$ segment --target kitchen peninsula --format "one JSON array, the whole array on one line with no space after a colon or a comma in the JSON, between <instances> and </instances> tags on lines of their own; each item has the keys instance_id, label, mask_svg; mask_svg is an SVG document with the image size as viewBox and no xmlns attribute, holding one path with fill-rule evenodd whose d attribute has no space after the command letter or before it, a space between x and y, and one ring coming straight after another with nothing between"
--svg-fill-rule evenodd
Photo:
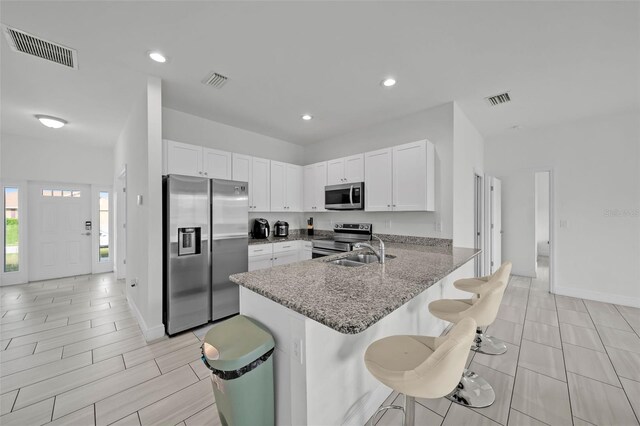
<instances>
[{"instance_id":1,"label":"kitchen peninsula","mask_svg":"<svg viewBox=\"0 0 640 426\"><path fill-rule=\"evenodd\" d=\"M231 280L240 285L240 312L258 320L270 329L276 341L276 350L274 354L276 390L276 423L280 425L317 425L364 424L389 394L390 389L381 384L366 371L362 356L370 343L384 336L399 334L439 335L448 324L428 314L427 305L432 300L454 297L461 294L451 285L457 278L473 275L473 259L480 251L466 248L438 247L416 244L387 243L387 255L396 256L384 264L372 263L356 267L344 267L330 262L348 255L343 254L230 276Z\"/></svg>"}]
</instances>

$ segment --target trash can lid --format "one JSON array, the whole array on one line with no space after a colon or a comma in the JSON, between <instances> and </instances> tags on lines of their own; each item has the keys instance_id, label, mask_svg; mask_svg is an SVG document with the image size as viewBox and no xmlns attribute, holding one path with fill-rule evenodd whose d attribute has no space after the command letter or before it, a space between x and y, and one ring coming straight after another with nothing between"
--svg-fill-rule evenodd
<instances>
[{"instance_id":1,"label":"trash can lid","mask_svg":"<svg viewBox=\"0 0 640 426\"><path fill-rule=\"evenodd\" d=\"M274 348L275 344L273 337L265 327L257 321L243 315L237 315L215 326L207 332L204 341L203 353L211 367L219 370L230 371L239 369L255 361L270 350Z\"/></svg>"}]
</instances>

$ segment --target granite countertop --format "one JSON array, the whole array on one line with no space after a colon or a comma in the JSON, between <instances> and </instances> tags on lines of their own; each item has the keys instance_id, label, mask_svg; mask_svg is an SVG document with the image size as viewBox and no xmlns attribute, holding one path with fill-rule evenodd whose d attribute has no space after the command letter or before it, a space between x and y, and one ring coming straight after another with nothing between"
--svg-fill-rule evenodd
<instances>
[{"instance_id":1,"label":"granite countertop","mask_svg":"<svg viewBox=\"0 0 640 426\"><path fill-rule=\"evenodd\" d=\"M290 235L287 237L275 237L270 235L267 239L259 239L249 238L248 243L250 245L258 245L263 244L284 242L293 241L312 241L317 236L297 235Z\"/></svg>"},{"instance_id":2,"label":"granite countertop","mask_svg":"<svg viewBox=\"0 0 640 426\"><path fill-rule=\"evenodd\" d=\"M346 334L360 333L443 278L478 254L481 250L455 247L437 247L409 244L387 243L386 254L396 256L396 259L387 259L384 265L374 263L358 267L346 267L329 263L328 261L348 256L343 253L336 255L284 265L262 270L231 275L232 281L339 332Z\"/></svg>"}]
</instances>

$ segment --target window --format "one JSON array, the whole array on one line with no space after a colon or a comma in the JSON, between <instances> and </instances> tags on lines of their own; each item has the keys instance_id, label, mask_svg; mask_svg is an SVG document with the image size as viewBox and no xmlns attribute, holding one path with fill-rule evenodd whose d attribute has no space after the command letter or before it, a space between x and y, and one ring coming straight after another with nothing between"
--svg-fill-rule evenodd
<instances>
[{"instance_id":1,"label":"window","mask_svg":"<svg viewBox=\"0 0 640 426\"><path fill-rule=\"evenodd\" d=\"M42 189L42 197L66 197L77 198L81 197L81 191L77 190L70 190L50 189Z\"/></svg>"},{"instance_id":2,"label":"window","mask_svg":"<svg viewBox=\"0 0 640 426\"><path fill-rule=\"evenodd\" d=\"M14 272L19 270L19 191L17 187L4 187L4 207L5 211L4 216L5 235L4 248L4 272Z\"/></svg>"},{"instance_id":3,"label":"window","mask_svg":"<svg viewBox=\"0 0 640 426\"><path fill-rule=\"evenodd\" d=\"M100 192L99 193L99 262L106 262L110 260L109 231L109 192Z\"/></svg>"}]
</instances>

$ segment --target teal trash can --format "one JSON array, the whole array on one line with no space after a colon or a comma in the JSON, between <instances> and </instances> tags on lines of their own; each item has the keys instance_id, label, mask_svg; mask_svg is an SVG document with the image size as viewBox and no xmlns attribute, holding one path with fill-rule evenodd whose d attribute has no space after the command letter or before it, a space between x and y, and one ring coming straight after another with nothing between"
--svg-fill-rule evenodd
<instances>
[{"instance_id":1,"label":"teal trash can","mask_svg":"<svg viewBox=\"0 0 640 426\"><path fill-rule=\"evenodd\" d=\"M215 326L206 334L202 348L202 361L212 372L214 397L222 425L237 426L273 426L275 422L274 404L273 355L275 343L273 337L267 329L257 321L243 315L237 315Z\"/></svg>"}]
</instances>

